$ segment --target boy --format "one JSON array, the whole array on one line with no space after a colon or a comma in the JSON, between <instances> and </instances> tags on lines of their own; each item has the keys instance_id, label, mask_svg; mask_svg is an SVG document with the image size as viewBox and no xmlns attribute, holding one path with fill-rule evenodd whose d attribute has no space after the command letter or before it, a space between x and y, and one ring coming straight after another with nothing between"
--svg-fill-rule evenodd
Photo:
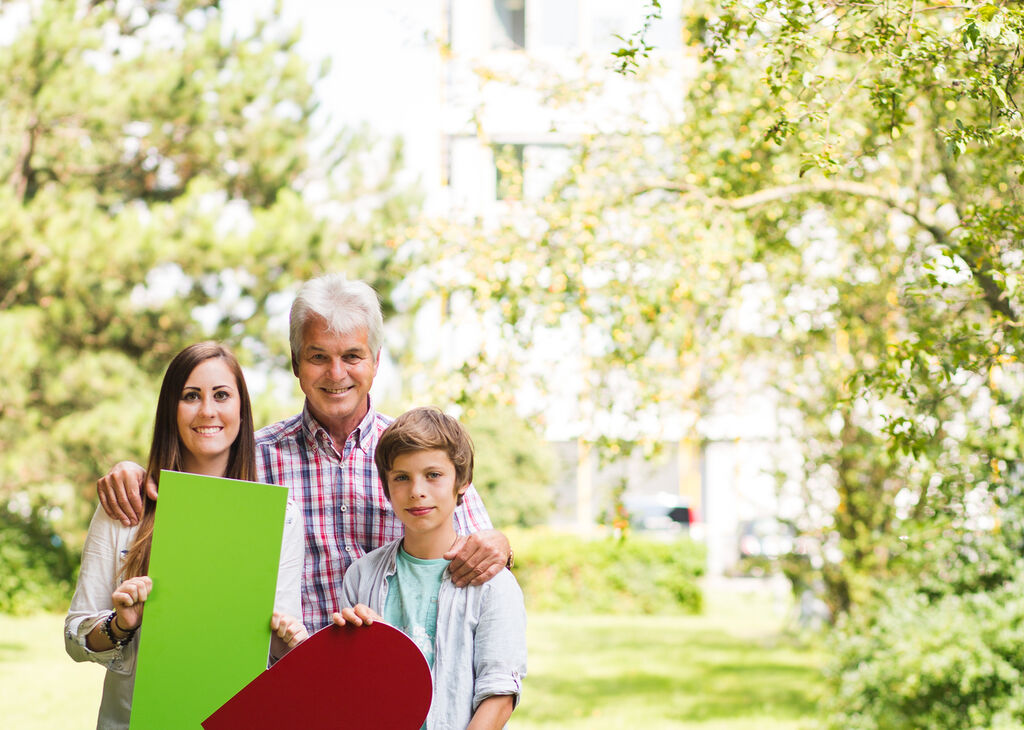
<instances>
[{"instance_id":1,"label":"boy","mask_svg":"<svg viewBox=\"0 0 1024 730\"><path fill-rule=\"evenodd\" d=\"M457 538L452 516L472 478L473 450L468 434L456 420L433 408L416 408L400 416L381 435L374 455L385 493L404 528L404 537L369 553L352 564L343 578L343 599L351 606L333 615L334 624L362 626L380 619L404 631L423 651L432 670L433 698L424 728L502 728L520 699L521 677L526 674L525 611L521 590L510 571L503 571L484 585L459 588L451 581L443 555Z\"/></svg>"}]
</instances>

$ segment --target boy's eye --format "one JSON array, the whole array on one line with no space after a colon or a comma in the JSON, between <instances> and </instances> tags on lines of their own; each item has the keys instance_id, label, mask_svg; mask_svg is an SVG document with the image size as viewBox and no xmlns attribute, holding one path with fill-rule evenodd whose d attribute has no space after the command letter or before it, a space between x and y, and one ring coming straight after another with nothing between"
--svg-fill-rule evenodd
<instances>
[{"instance_id":1,"label":"boy's eye","mask_svg":"<svg viewBox=\"0 0 1024 730\"><path fill-rule=\"evenodd\" d=\"M435 471L428 473L428 477L432 479L436 479L441 477L443 475L439 472Z\"/></svg>"},{"instance_id":2,"label":"boy's eye","mask_svg":"<svg viewBox=\"0 0 1024 730\"><path fill-rule=\"evenodd\" d=\"M406 475L402 474L397 474L399 475L392 475L391 478L392 481L403 481L407 479Z\"/></svg>"}]
</instances>

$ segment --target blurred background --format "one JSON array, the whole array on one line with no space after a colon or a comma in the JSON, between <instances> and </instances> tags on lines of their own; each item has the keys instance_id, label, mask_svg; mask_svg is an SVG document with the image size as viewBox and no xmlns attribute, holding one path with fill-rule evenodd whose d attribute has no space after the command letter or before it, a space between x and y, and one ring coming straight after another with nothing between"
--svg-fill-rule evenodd
<instances>
[{"instance_id":1,"label":"blurred background","mask_svg":"<svg viewBox=\"0 0 1024 730\"><path fill-rule=\"evenodd\" d=\"M476 483L496 524L511 534L531 615L531 676L514 727L798 728L1020 727L1024 723L1021 488L1021 118L1015 101L1021 10L981 2L916 10L913 2L810 4L664 0L280 0L0 0L0 684L19 727L91 727L103 672L71 664L59 649L60 617L70 598L98 478L122 458L145 462L159 381L171 355L197 339L223 339L241 356L260 425L298 413L303 403L287 357L287 310L301 281L331 270L369 281L382 296L387 334L374 402L385 414L432 402L463 419L478 446ZM66 690L52 697L27 680L57 674Z\"/></svg>"}]
</instances>

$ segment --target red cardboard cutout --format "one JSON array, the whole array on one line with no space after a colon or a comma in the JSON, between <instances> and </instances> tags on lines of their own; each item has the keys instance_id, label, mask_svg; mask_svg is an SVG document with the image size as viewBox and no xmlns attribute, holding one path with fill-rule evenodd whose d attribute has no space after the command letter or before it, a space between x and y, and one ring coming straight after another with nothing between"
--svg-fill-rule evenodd
<instances>
[{"instance_id":1,"label":"red cardboard cutout","mask_svg":"<svg viewBox=\"0 0 1024 730\"><path fill-rule=\"evenodd\" d=\"M423 724L431 703L432 686L429 668L421 651L404 633L378 620L368 627L329 626L317 632L256 678L205 720L201 726L207 730L302 728L306 730L321 728L380 728L417 730Z\"/></svg>"}]
</instances>

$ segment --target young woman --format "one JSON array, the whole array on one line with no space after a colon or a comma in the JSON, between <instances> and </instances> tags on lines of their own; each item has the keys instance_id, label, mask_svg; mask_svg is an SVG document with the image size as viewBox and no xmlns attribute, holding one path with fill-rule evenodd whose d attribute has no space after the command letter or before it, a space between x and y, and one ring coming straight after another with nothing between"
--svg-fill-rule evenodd
<instances>
[{"instance_id":1,"label":"young woman","mask_svg":"<svg viewBox=\"0 0 1024 730\"><path fill-rule=\"evenodd\" d=\"M100 730L128 729L135 674L135 665L145 602L153 585L147 574L154 523L156 502L147 498L141 523L129 528L109 518L101 507L95 511L86 540L77 586L65 622L65 643L68 654L77 661L94 661L107 667L97 726ZM156 481L162 469L252 481L256 479L254 436L251 404L241 368L231 350L211 341L185 347L171 362L164 377L158 400L148 472ZM300 583L303 555L301 523L293 504L288 505L274 611L271 621L271 662L308 637L301 622Z\"/></svg>"}]
</instances>

